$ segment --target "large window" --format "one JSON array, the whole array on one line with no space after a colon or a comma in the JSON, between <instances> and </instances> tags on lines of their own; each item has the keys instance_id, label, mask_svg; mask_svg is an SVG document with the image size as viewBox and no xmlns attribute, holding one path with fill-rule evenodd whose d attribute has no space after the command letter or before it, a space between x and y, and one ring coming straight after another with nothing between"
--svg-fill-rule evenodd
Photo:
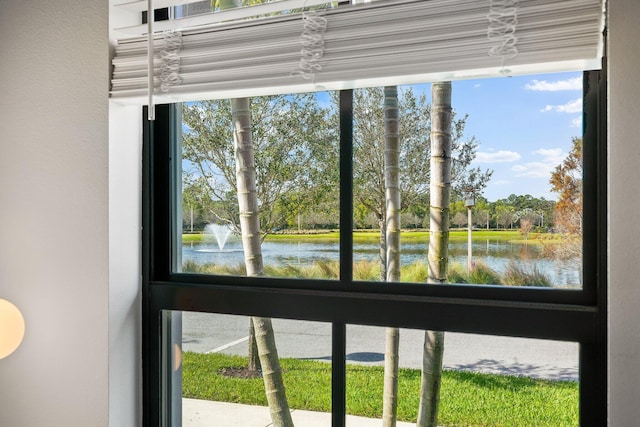
<instances>
[{"instance_id":1,"label":"large window","mask_svg":"<svg viewBox=\"0 0 640 427\"><path fill-rule=\"evenodd\" d=\"M251 355L251 329L259 318L271 322L292 412L308 409L326 414L315 425L345 426L362 405L361 375L371 379L369 390L382 396L385 327L400 328L400 368L420 370L423 330L445 331L445 354L440 416L443 422L504 425L511 415L496 419L485 410L496 403L480 400L467 421L451 419L452 372L474 371L570 381L560 396L542 398L568 408L559 418L545 419L555 408L533 406L522 425L599 425L606 423L605 290L604 74L598 71L556 76L554 81L571 85L571 94L536 102L517 92L553 86L552 75L452 83L452 179L446 220L449 224L447 285L429 281L430 207L433 173L429 166L433 125L430 83L397 87L397 116L400 124L399 185L405 204L400 206L400 277L390 276L389 239L385 194L385 103L390 96L381 88L254 97L248 103L255 163L259 233L258 251L250 250L240 220L256 208L242 209L232 122L237 116L229 99L156 106L157 121L145 125L144 269L145 425L189 426L189 413L208 411L223 426L225 406L200 408L197 388L223 387L210 384L199 363L211 364L214 376L241 376L240 368ZM409 420L418 396L402 370L398 395ZM300 369L314 370L314 385L295 384ZM309 388L322 390L322 406L310 406ZM250 272L248 257L260 256L264 270ZM573 186L550 192L555 174ZM501 188L508 178L518 178L507 193ZM233 384L230 393L256 393ZM552 125L561 110L564 127ZM461 387L478 393L468 378ZM380 419L380 411L371 407L368 416ZM563 200L562 191L570 191L572 198ZM212 400L234 400L210 394ZM546 181L545 194L536 186Z\"/></svg>"},{"instance_id":2,"label":"large window","mask_svg":"<svg viewBox=\"0 0 640 427\"><path fill-rule=\"evenodd\" d=\"M150 25L124 28L114 50L112 99L145 105L143 157L143 338L145 426L274 425L352 426L363 419L410 423L437 415L439 425L600 426L606 424L606 71L599 71L603 42L604 9L602 0L455 1L449 0L403 0L332 2L313 0L245 1L246 8L233 8L231 2L185 2L155 13ZM145 2L126 2L116 7L139 14Z\"/></svg>"}]
</instances>

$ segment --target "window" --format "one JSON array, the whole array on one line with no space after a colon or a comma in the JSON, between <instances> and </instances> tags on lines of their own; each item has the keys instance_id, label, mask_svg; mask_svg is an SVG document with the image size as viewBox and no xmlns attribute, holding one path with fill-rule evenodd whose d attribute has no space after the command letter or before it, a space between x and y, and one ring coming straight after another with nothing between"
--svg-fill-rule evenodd
<instances>
[{"instance_id":1,"label":"window","mask_svg":"<svg viewBox=\"0 0 640 427\"><path fill-rule=\"evenodd\" d=\"M155 425L170 418L172 401L175 406L178 394L171 400L170 389L180 383L170 377L167 365L172 353L162 353L175 325L168 312L196 312L289 319L318 322L331 332L331 346L324 353L331 361L331 397L332 425L342 425L348 403L349 378L347 374L349 338L347 325L393 326L421 330L436 330L573 342L580 344L580 425L598 424L606 415L604 400L604 306L604 256L602 199L604 186L601 171L603 167L601 108L602 72L584 73L584 232L583 259L591 261L582 263L583 286L573 289L555 288L464 285L428 285L416 283L390 287L370 280L357 282L354 272L357 248L352 229L354 214L353 191L353 91L339 91L340 121L337 126L319 127L322 132L339 133L340 145L339 155L340 183L339 193L340 208L338 266L338 276L331 280L304 277L296 274L285 279L276 274L266 277L244 277L240 274L194 274L177 261L192 249L183 249L184 212L183 171L185 167L180 150L186 128L181 117L187 107L180 105L158 106L157 121L147 126L145 132L145 296L145 413L147 425Z\"/></svg>"},{"instance_id":2,"label":"window","mask_svg":"<svg viewBox=\"0 0 640 427\"><path fill-rule=\"evenodd\" d=\"M234 339L224 331L259 328L300 341L298 347L278 343L279 357L323 363L318 388L330 390L320 411L329 414L320 425L349 426L348 414L356 405L351 395L358 378L352 367L380 360L381 330L399 328L401 337L436 330L474 342L515 349L525 340L548 355L557 344L574 356L562 375L579 376L577 396L570 405L575 416L565 424L600 425L606 423L606 230L605 71L588 71L570 77L582 85L582 97L569 104L528 105L539 111L582 109L582 124L570 131L581 140L583 173L577 173L580 218L553 218L553 208L538 196L523 201L534 181L522 181L515 196L490 196L489 165L470 161L471 157L515 156L517 149L490 152L491 145L476 147L472 137L480 133L462 103L490 103L487 93L471 100L469 92L455 90L469 81L453 81L453 167L450 197L439 218L460 229L449 243L448 284L437 284L425 276L428 240L427 232L433 167L425 171L428 123L420 121L433 106L428 94L429 81L486 76L590 69L599 61L600 19L585 18L593 28L576 58L548 51L526 54L524 42L515 56L503 49L496 60L487 61L484 40L478 58L465 54L469 39L456 46L437 45L451 55L446 61L402 61L413 56L398 47L403 40L404 7L416 7L430 18L435 11L421 8L433 5L447 19L469 20L468 9L456 15L447 2L392 1L363 5L363 28L376 30L387 23L373 20L385 6L400 14L390 43L379 45L371 52L384 52L395 67L378 67L380 59L362 59L355 75L349 55L327 58L327 65L336 65L337 73L315 74L315 63L306 63L308 75L271 74L251 68L245 61L270 47L257 42L249 46L250 53L237 56L240 44L219 57L203 74L187 73L209 65L191 63L194 46L177 47L164 37L162 55L182 55L180 88L161 76L159 82L169 86L166 92L156 91L156 101L174 103L156 106L156 121L145 121L143 195L144 425L185 426L182 410L194 361L201 350L198 341L211 342L209 351L226 358L235 346L244 346L251 332ZM415 271L384 281L385 254L375 248L388 219L372 200L380 190L380 154L362 137L367 131L379 135L385 112L378 108L385 91L380 85L398 85L399 122L414 133L401 135L414 150L400 155L399 186L403 187L400 264ZM495 274L505 277L513 252L496 261L507 245L488 239L464 245L465 229L478 236L485 227L519 235L518 258L539 257L524 273L533 273L552 256L540 252L545 240L530 248L530 232L544 237L575 223L583 239L572 246L582 252L568 258L579 263L552 274L544 286L528 274L515 286L503 286ZM258 207L239 207L231 124L230 117L230 98L252 97L245 111L250 111L256 159ZM115 52L112 97L137 102L146 97L146 62L145 37L122 40ZM241 219L258 211L257 230L270 235L251 253L238 234ZM529 136L547 123L525 120L531 127L517 127L512 115L502 113L487 126L505 126L504 133ZM182 41L197 35L218 37L218 30L253 31L252 23L237 22L185 30ZM266 18L265 32L287 27L287 35L300 33L292 16ZM313 230L293 251L287 244L287 230ZM542 27L520 27L521 42L551 30L542 18ZM462 274L481 262L492 258L484 280ZM327 12L328 20L350 22L352 11L341 6ZM521 202L518 218L499 215L497 201L502 197L510 208ZM580 0L586 14L602 12L599 0ZM248 272L247 256L263 258L265 269ZM350 43L359 38L347 32L340 49L364 48ZM310 337L323 350L310 353L301 336ZM270 71L282 65L276 54L264 63ZM215 64L224 64L224 79L214 82ZM513 13L509 2L500 2L502 18ZM537 14L523 7L519 25ZM510 31L501 31L502 46L511 47ZM553 155L548 145L538 145L539 154ZM375 175L362 166L378 161ZM570 151L570 138L563 137L565 157ZM518 78L499 78L500 85L507 86ZM554 48L565 49L563 37L549 36L562 42ZM548 1L548 7L564 7L562 2ZM216 152L210 141L220 139ZM522 99L514 94L513 106ZM198 327L209 331L198 336Z\"/></svg>"}]
</instances>

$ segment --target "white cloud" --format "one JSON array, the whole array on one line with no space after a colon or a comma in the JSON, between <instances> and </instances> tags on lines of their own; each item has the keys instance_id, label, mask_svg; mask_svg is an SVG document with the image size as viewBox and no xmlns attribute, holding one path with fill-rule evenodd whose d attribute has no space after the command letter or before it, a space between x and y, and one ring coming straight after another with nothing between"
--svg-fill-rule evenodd
<instances>
[{"instance_id":1,"label":"white cloud","mask_svg":"<svg viewBox=\"0 0 640 427\"><path fill-rule=\"evenodd\" d=\"M512 170L518 177L541 178L549 178L554 166L547 163L541 162L531 162L523 164L512 166Z\"/></svg>"},{"instance_id":2,"label":"white cloud","mask_svg":"<svg viewBox=\"0 0 640 427\"><path fill-rule=\"evenodd\" d=\"M543 157L543 162L548 163L552 163L557 164L561 163L565 156L564 151L560 148L555 148L551 149L540 149L533 152L535 154L539 155Z\"/></svg>"},{"instance_id":3,"label":"white cloud","mask_svg":"<svg viewBox=\"0 0 640 427\"><path fill-rule=\"evenodd\" d=\"M569 127L578 128L582 127L582 117L580 116L575 118L571 121L571 123Z\"/></svg>"},{"instance_id":4,"label":"white cloud","mask_svg":"<svg viewBox=\"0 0 640 427\"><path fill-rule=\"evenodd\" d=\"M477 88L481 87L482 86L478 83L477 83L472 87Z\"/></svg>"},{"instance_id":5,"label":"white cloud","mask_svg":"<svg viewBox=\"0 0 640 427\"><path fill-rule=\"evenodd\" d=\"M536 161L515 165L510 169L519 177L540 178L549 178L551 173L557 165L561 163L565 156L564 151L560 148L555 148L551 149L540 149L533 152L533 154L541 157L540 161Z\"/></svg>"},{"instance_id":6,"label":"white cloud","mask_svg":"<svg viewBox=\"0 0 640 427\"><path fill-rule=\"evenodd\" d=\"M564 113L577 113L582 111L582 99L580 98L575 100L574 100L562 105L548 105L540 112L547 112L552 111Z\"/></svg>"},{"instance_id":7,"label":"white cloud","mask_svg":"<svg viewBox=\"0 0 640 427\"><path fill-rule=\"evenodd\" d=\"M498 163L513 162L519 160L521 157L519 153L511 151L503 150L495 152L478 152L474 162L479 163Z\"/></svg>"},{"instance_id":8,"label":"white cloud","mask_svg":"<svg viewBox=\"0 0 640 427\"><path fill-rule=\"evenodd\" d=\"M525 85L525 89L529 90L538 91L554 91L577 90L582 90L582 77L571 78L571 79L549 82L545 80L539 81L540 80L535 80Z\"/></svg>"}]
</instances>

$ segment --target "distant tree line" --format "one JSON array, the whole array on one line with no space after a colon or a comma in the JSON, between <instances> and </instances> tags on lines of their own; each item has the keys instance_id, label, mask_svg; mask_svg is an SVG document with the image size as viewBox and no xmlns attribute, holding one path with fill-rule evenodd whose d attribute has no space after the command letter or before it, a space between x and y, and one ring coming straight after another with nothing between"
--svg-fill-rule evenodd
<instances>
[{"instance_id":1,"label":"distant tree line","mask_svg":"<svg viewBox=\"0 0 640 427\"><path fill-rule=\"evenodd\" d=\"M507 198L491 202L481 196L477 197L472 213L473 228L483 229L518 229L527 223L531 224L532 230L545 231L562 231L556 228L556 221L564 217L555 213L556 201L539 198L528 195L512 195ZM292 231L325 230L339 229L339 212L337 200L326 200L293 213L289 211L290 204L284 200L280 203L276 203L275 208L272 231L288 230ZM194 197L187 187L183 200L183 231L189 232L193 223L193 232L202 231L207 224L217 221L226 208L225 204L205 197ZM427 229L429 225L428 209L429 203L428 194L417 200L414 205L406 207L401 214L401 224L403 229ZM375 213L362 204L354 204L354 228L378 230L379 226L379 218ZM456 195L450 209L450 222L454 228L467 227L467 209L462 195Z\"/></svg>"}]
</instances>

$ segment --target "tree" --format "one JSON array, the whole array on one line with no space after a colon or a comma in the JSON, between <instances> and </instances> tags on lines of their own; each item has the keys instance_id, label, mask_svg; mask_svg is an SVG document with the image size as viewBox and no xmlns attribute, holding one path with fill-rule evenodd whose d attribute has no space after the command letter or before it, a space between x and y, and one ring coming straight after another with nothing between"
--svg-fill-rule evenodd
<instances>
[{"instance_id":1,"label":"tree","mask_svg":"<svg viewBox=\"0 0 640 427\"><path fill-rule=\"evenodd\" d=\"M231 99L230 106L233 128L234 151L240 227L244 252L247 276L263 276L264 269L261 248L260 215L256 182L256 170L254 148L252 137L251 114L250 106L251 102L248 98ZM250 333L255 339L255 344L259 355L265 389L273 425L285 427L293 426L289 409L272 326L271 318L251 317ZM230 9L241 5L241 0L219 0L221 9Z\"/></svg>"},{"instance_id":2,"label":"tree","mask_svg":"<svg viewBox=\"0 0 640 427\"><path fill-rule=\"evenodd\" d=\"M451 82L432 83L431 132L431 153L430 165L431 169L430 200L430 238L428 256L428 282L434 284L447 283L450 191L451 186L452 144L451 126L452 122L451 93ZM422 372L420 404L418 414L417 427L436 427L437 423L444 345L444 331L425 331Z\"/></svg>"},{"instance_id":3,"label":"tree","mask_svg":"<svg viewBox=\"0 0 640 427\"><path fill-rule=\"evenodd\" d=\"M476 207L473 211L473 220L474 224L475 224L482 227L482 226L486 226L487 229L489 229L490 211L486 209Z\"/></svg>"},{"instance_id":4,"label":"tree","mask_svg":"<svg viewBox=\"0 0 640 427\"><path fill-rule=\"evenodd\" d=\"M236 171L239 212L239 220L247 272L247 276L262 276L264 271L261 247L260 219L256 186L256 175L254 149L252 141L250 102L249 98L237 98L230 101L234 128L234 148L236 163ZM256 346L258 350L264 383L273 423L278 426L293 426L286 396L272 325L270 318L252 317L251 319Z\"/></svg>"},{"instance_id":5,"label":"tree","mask_svg":"<svg viewBox=\"0 0 640 427\"><path fill-rule=\"evenodd\" d=\"M563 234L563 244L551 251L555 257L567 259L581 259L582 253L582 230L583 208L583 187L582 183L583 169L582 157L583 151L583 142L581 138L573 138L571 151L561 164L557 166L551 175L550 181L553 191L559 195L554 211L554 222L556 230Z\"/></svg>"},{"instance_id":6,"label":"tree","mask_svg":"<svg viewBox=\"0 0 640 427\"><path fill-rule=\"evenodd\" d=\"M529 234L533 229L536 223L539 222L540 215L537 212L530 208L526 208L519 211L515 212L514 216L518 219L520 229L520 233L527 239Z\"/></svg>"},{"instance_id":7,"label":"tree","mask_svg":"<svg viewBox=\"0 0 640 427\"><path fill-rule=\"evenodd\" d=\"M384 174L386 209L385 215L386 219L386 281L391 282L400 282L400 248L401 216L401 198L399 185L400 181L400 155L401 147L398 111L398 90L396 86L389 86L384 88ZM383 402L383 427L395 427L397 414L397 402L399 355L399 327L386 327Z\"/></svg>"},{"instance_id":8,"label":"tree","mask_svg":"<svg viewBox=\"0 0 640 427\"><path fill-rule=\"evenodd\" d=\"M384 116L384 94L382 88L367 88L354 91L354 201L356 206L362 206L375 215L380 232L380 277L382 281L386 280L386 207L384 173L384 126L379 118ZM399 93L398 100L399 122L402 142L399 161L400 170L399 185L402 205L400 209L405 210L426 200L429 195L431 142L431 108L424 93L417 96L411 86ZM475 138L464 139L464 132L467 116L456 120L452 115L451 128L451 149L452 157L451 172L454 185L461 188L469 184L480 190L486 186L492 172L469 167L474 158L478 144Z\"/></svg>"},{"instance_id":9,"label":"tree","mask_svg":"<svg viewBox=\"0 0 640 427\"><path fill-rule=\"evenodd\" d=\"M495 213L496 225L499 227L506 228L513 222L514 212L514 207L504 204L499 203L501 202L496 202Z\"/></svg>"},{"instance_id":10,"label":"tree","mask_svg":"<svg viewBox=\"0 0 640 427\"><path fill-rule=\"evenodd\" d=\"M468 220L468 215L465 211L460 211L455 214L451 220L451 222L459 228L460 228L467 224Z\"/></svg>"},{"instance_id":11,"label":"tree","mask_svg":"<svg viewBox=\"0 0 640 427\"><path fill-rule=\"evenodd\" d=\"M256 186L256 177L254 149L251 138L252 132L251 126L250 103L249 98L239 98L231 100L231 110L234 127L234 148L236 163L236 171L240 226L244 251L247 276L262 276L264 271L261 247L260 219ZM278 426L293 426L286 396L272 325L270 318L251 317L256 346L258 350L264 383L273 423Z\"/></svg>"},{"instance_id":12,"label":"tree","mask_svg":"<svg viewBox=\"0 0 640 427\"><path fill-rule=\"evenodd\" d=\"M314 94L299 94L252 98L250 105L250 115L253 121L252 142L255 148L256 193L260 215L260 229L263 235L272 229L275 221L276 204L287 199L287 211L296 213L306 207L315 205L317 201L334 198L328 196L337 181L337 137L324 124L328 119L329 111L319 106ZM231 116L231 102L227 100L209 100L183 105L183 120L186 127L183 136L183 156L187 163L188 175L184 185L196 187L202 196L218 203L217 208L212 214L217 221L229 224L235 231L239 231L239 218L236 200L237 190L234 152L228 141L232 141Z\"/></svg>"},{"instance_id":13,"label":"tree","mask_svg":"<svg viewBox=\"0 0 640 427\"><path fill-rule=\"evenodd\" d=\"M555 168L551 175L550 182L552 187L552 191L558 194L558 200L555 206L554 214L555 218L555 225L558 231L565 234L582 235L582 206L583 202L582 179L583 168L582 167L582 138L572 138L572 149L562 163Z\"/></svg>"}]
</instances>

